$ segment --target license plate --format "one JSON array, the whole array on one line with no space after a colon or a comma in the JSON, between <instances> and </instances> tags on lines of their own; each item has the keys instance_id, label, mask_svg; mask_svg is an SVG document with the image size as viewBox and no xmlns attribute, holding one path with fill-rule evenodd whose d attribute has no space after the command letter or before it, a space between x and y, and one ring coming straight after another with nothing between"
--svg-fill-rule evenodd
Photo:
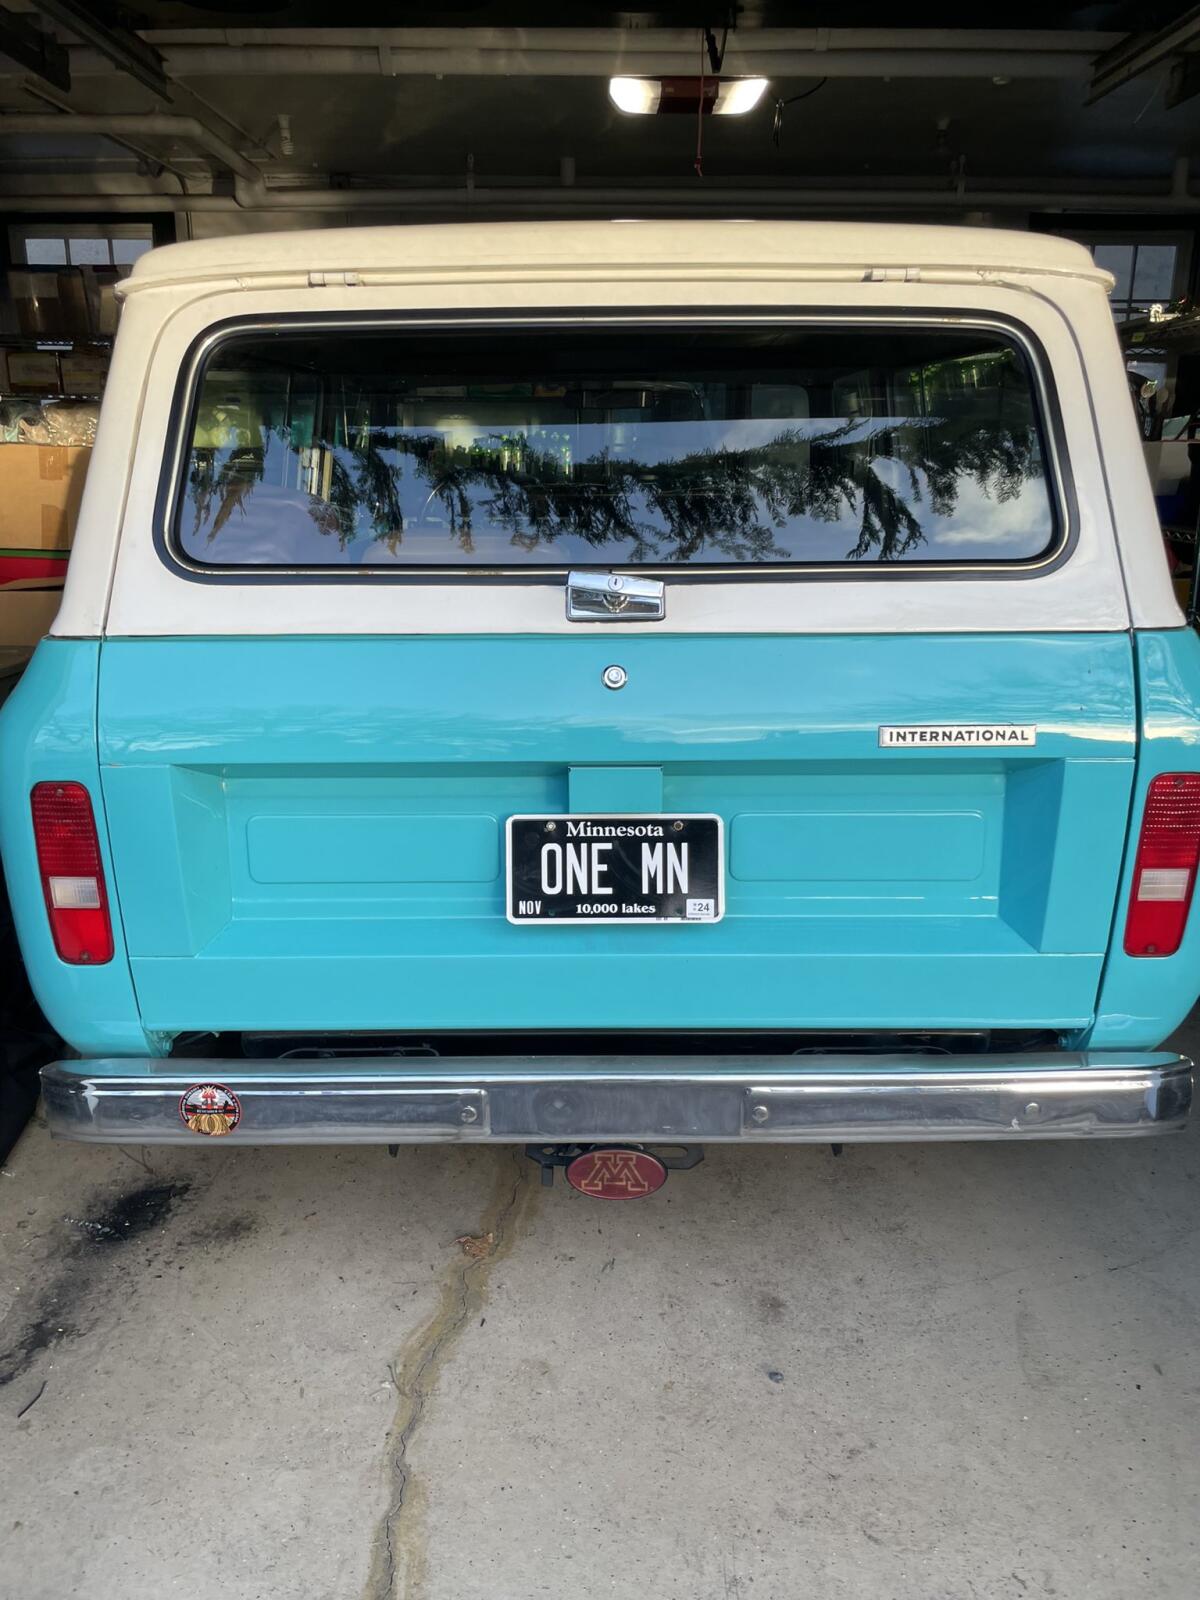
<instances>
[{"instance_id":1,"label":"license plate","mask_svg":"<svg viewBox=\"0 0 1200 1600\"><path fill-rule=\"evenodd\" d=\"M713 923L724 915L722 819L716 815L660 814L518 815L507 822L507 917L513 923L566 923L584 926L645 922Z\"/></svg>"}]
</instances>

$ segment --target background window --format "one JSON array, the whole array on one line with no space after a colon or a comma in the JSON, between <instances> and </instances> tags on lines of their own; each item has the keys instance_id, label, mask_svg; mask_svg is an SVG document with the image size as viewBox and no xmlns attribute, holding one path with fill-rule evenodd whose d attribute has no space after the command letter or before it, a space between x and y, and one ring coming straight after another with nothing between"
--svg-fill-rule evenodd
<instances>
[{"instance_id":1,"label":"background window","mask_svg":"<svg viewBox=\"0 0 1200 1600\"><path fill-rule=\"evenodd\" d=\"M1145 315L1153 304L1168 304L1182 293L1182 272L1186 265L1186 255L1181 242L1160 240L1094 241L1091 246L1095 263L1113 274L1116 281L1109 297L1117 322Z\"/></svg>"},{"instance_id":2,"label":"background window","mask_svg":"<svg viewBox=\"0 0 1200 1600\"><path fill-rule=\"evenodd\" d=\"M44 222L10 227L9 234L11 258L18 265L41 268L80 266L102 269L116 269L118 276L126 276L137 257L153 247L153 229L150 223L83 224Z\"/></svg>"},{"instance_id":3,"label":"background window","mask_svg":"<svg viewBox=\"0 0 1200 1600\"><path fill-rule=\"evenodd\" d=\"M67 262L67 245L64 239L57 237L37 237L25 239L24 244L23 263L32 266L65 266Z\"/></svg>"}]
</instances>

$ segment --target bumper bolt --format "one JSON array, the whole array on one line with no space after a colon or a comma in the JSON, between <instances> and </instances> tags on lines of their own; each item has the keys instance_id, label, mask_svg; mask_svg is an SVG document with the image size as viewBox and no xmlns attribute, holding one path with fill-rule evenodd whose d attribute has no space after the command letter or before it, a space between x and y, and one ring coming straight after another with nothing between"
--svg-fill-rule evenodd
<instances>
[{"instance_id":1,"label":"bumper bolt","mask_svg":"<svg viewBox=\"0 0 1200 1600\"><path fill-rule=\"evenodd\" d=\"M758 1104L753 1107L751 1113L752 1120L756 1123L761 1125L769 1119L770 1112L766 1105Z\"/></svg>"}]
</instances>

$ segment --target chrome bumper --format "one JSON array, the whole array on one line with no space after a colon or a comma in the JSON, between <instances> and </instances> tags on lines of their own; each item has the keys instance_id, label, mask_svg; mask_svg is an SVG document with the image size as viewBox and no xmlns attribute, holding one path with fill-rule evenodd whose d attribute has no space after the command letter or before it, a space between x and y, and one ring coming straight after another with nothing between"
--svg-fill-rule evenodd
<instances>
[{"instance_id":1,"label":"chrome bumper","mask_svg":"<svg viewBox=\"0 0 1200 1600\"><path fill-rule=\"evenodd\" d=\"M827 1142L1147 1136L1183 1127L1191 1100L1191 1062L1168 1053L1095 1051L998 1056L546 1057L427 1059L382 1063L377 1059L253 1064L230 1060L63 1060L42 1070L43 1090L50 1129L60 1137L99 1142L180 1143L202 1139L183 1122L180 1097L196 1084L217 1083L237 1097L241 1119L220 1144L470 1142Z\"/></svg>"}]
</instances>

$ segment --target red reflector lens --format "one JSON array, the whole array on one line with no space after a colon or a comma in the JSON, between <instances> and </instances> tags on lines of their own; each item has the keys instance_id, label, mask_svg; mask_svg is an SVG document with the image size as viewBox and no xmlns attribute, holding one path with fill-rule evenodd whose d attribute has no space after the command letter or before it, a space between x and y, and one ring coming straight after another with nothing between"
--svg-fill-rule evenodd
<instances>
[{"instance_id":1,"label":"red reflector lens","mask_svg":"<svg viewBox=\"0 0 1200 1600\"><path fill-rule=\"evenodd\" d=\"M31 797L34 834L44 897L56 950L62 961L74 964L97 964L109 961L113 954L113 938L97 833L90 796L83 785L72 782L43 782L34 786Z\"/></svg>"},{"instance_id":2,"label":"red reflector lens","mask_svg":"<svg viewBox=\"0 0 1200 1600\"><path fill-rule=\"evenodd\" d=\"M1132 956L1168 956L1178 951L1186 925L1200 860L1200 773L1167 773L1156 776L1149 785L1138 846L1124 942L1125 952Z\"/></svg>"}]
</instances>

